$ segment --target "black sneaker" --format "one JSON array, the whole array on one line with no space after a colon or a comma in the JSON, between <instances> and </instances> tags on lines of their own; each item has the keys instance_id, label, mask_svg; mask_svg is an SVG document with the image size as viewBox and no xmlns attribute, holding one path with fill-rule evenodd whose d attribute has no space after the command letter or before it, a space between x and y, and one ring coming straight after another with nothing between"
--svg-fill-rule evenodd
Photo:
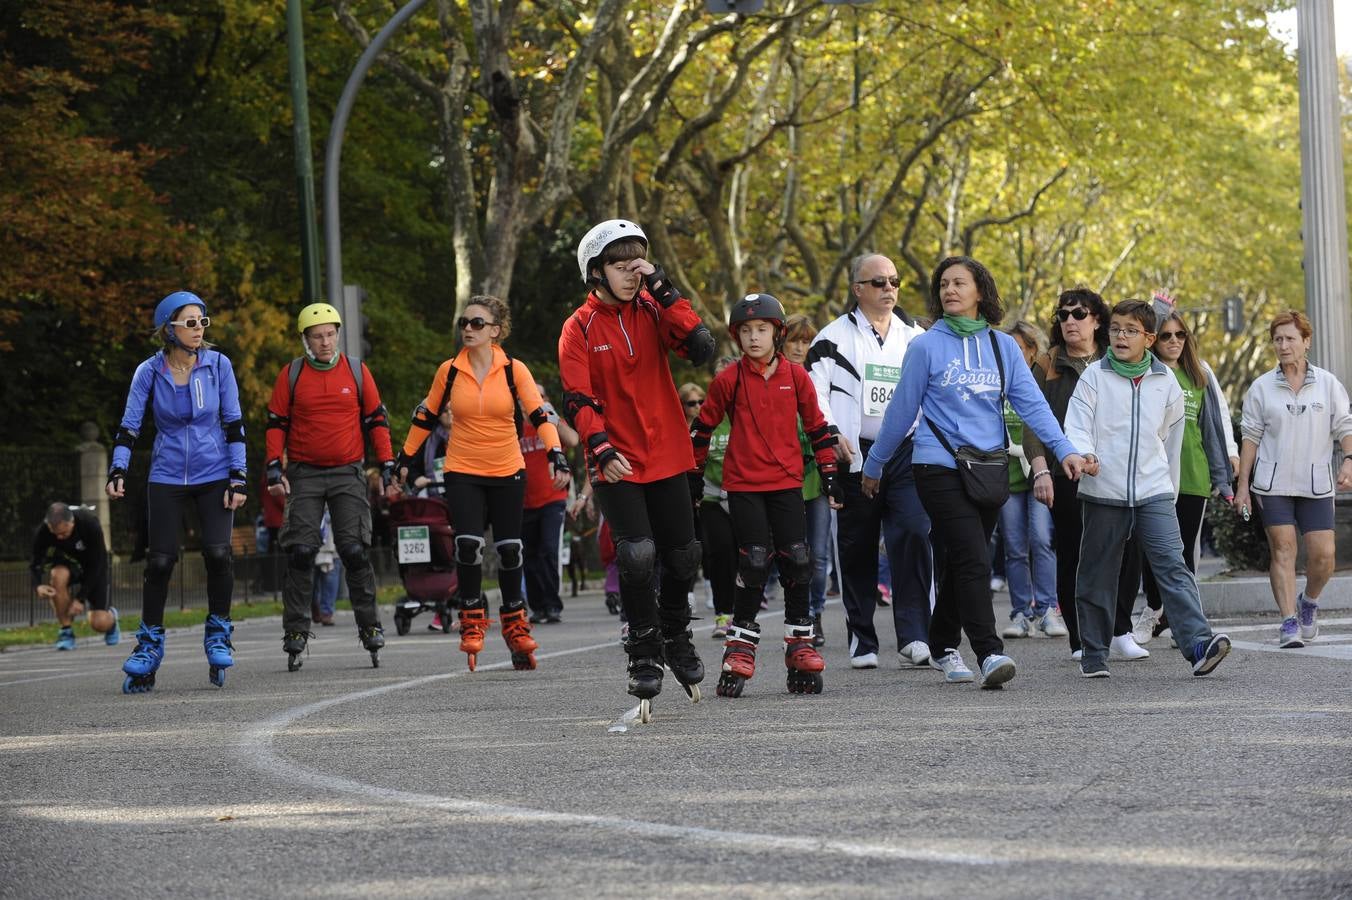
<instances>
[{"instance_id":1,"label":"black sneaker","mask_svg":"<svg viewBox=\"0 0 1352 900\"><path fill-rule=\"evenodd\" d=\"M1110 672L1105 661L1099 660L1082 660L1081 665L1081 676L1087 678L1106 678L1110 677Z\"/></svg>"},{"instance_id":2,"label":"black sneaker","mask_svg":"<svg viewBox=\"0 0 1352 900\"><path fill-rule=\"evenodd\" d=\"M545 624L548 620L548 613L542 612L533 612L528 619L531 624Z\"/></svg>"},{"instance_id":3,"label":"black sneaker","mask_svg":"<svg viewBox=\"0 0 1352 900\"><path fill-rule=\"evenodd\" d=\"M548 624L558 624L562 622L561 615L561 610L552 610L545 614L543 621Z\"/></svg>"},{"instance_id":4,"label":"black sneaker","mask_svg":"<svg viewBox=\"0 0 1352 900\"><path fill-rule=\"evenodd\" d=\"M1195 649L1195 660L1193 664L1193 676L1205 676L1215 669L1231 650L1231 642L1226 634L1218 634L1213 636L1207 641L1199 641Z\"/></svg>"}]
</instances>

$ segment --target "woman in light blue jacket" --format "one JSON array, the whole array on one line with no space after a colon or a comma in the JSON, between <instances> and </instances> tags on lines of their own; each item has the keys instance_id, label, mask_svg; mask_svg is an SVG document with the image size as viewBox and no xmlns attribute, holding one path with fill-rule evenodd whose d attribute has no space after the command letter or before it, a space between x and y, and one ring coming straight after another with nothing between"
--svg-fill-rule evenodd
<instances>
[{"instance_id":1,"label":"woman in light blue jacket","mask_svg":"<svg viewBox=\"0 0 1352 900\"><path fill-rule=\"evenodd\" d=\"M148 548L143 579L143 608L136 648L124 664L124 693L151 691L164 651L163 616L170 578L178 557L179 529L185 506L196 509L207 576L208 606L204 643L212 683L223 687L226 668L233 665L230 612L233 583L231 540L234 513L246 500L246 453L237 386L230 360L206 343L203 332L210 323L205 303L193 293L178 290L164 298L155 309L154 324L163 348L136 367L115 445L106 490L111 499L123 498L132 449L148 419L156 426L147 489Z\"/></svg>"}]
</instances>

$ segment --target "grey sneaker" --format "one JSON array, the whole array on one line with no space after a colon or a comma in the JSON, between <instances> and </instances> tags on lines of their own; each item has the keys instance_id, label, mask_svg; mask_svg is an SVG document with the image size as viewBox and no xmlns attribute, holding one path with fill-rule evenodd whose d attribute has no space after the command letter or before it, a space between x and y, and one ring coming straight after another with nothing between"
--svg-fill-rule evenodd
<instances>
[{"instance_id":1,"label":"grey sneaker","mask_svg":"<svg viewBox=\"0 0 1352 900\"><path fill-rule=\"evenodd\" d=\"M1305 645L1301 638L1299 622L1296 616L1292 616L1283 620L1279 633L1279 648L1300 648Z\"/></svg>"},{"instance_id":2,"label":"grey sneaker","mask_svg":"<svg viewBox=\"0 0 1352 900\"><path fill-rule=\"evenodd\" d=\"M943 654L937 657L931 656L929 663L931 667L944 673L945 683L969 683L975 680L973 672L967 667L958 650L949 648L945 650Z\"/></svg>"},{"instance_id":3,"label":"grey sneaker","mask_svg":"<svg viewBox=\"0 0 1352 900\"><path fill-rule=\"evenodd\" d=\"M1013 660L1006 656L999 654L993 654L985 659L980 666L981 670L980 688L990 690L997 690L1002 689L1002 685L1013 678L1017 672Z\"/></svg>"},{"instance_id":4,"label":"grey sneaker","mask_svg":"<svg viewBox=\"0 0 1352 900\"><path fill-rule=\"evenodd\" d=\"M1105 661L1101 660L1087 660L1081 662L1081 676L1087 678L1106 678L1110 677L1110 672Z\"/></svg>"},{"instance_id":5,"label":"grey sneaker","mask_svg":"<svg viewBox=\"0 0 1352 900\"><path fill-rule=\"evenodd\" d=\"M1318 611L1318 604L1307 599L1302 591L1298 599L1298 617L1300 637L1306 641L1313 641L1318 635L1319 628L1317 619Z\"/></svg>"},{"instance_id":6,"label":"grey sneaker","mask_svg":"<svg viewBox=\"0 0 1352 900\"><path fill-rule=\"evenodd\" d=\"M1052 607L1036 620L1037 629L1047 637L1064 637L1068 635L1068 631L1058 610Z\"/></svg>"},{"instance_id":7,"label":"grey sneaker","mask_svg":"<svg viewBox=\"0 0 1352 900\"><path fill-rule=\"evenodd\" d=\"M1030 636L1031 630L1031 623L1029 617L1023 613L1019 612L1014 614L1010 622L1001 632L1001 636L1006 639L1011 639L1026 638Z\"/></svg>"}]
</instances>

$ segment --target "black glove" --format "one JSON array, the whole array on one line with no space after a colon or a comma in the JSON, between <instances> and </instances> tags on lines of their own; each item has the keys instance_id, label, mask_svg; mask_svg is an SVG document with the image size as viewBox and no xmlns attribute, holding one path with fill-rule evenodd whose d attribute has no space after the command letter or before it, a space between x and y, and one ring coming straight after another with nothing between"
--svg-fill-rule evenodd
<instances>
[{"instance_id":1,"label":"black glove","mask_svg":"<svg viewBox=\"0 0 1352 900\"><path fill-rule=\"evenodd\" d=\"M688 485L693 506L698 510L699 506L703 500L704 494L704 480L702 472L697 470L687 471L687 477Z\"/></svg>"},{"instance_id":2,"label":"black glove","mask_svg":"<svg viewBox=\"0 0 1352 900\"><path fill-rule=\"evenodd\" d=\"M566 456L561 449L556 447L547 451L547 458L551 462L554 474L566 474L571 475L571 468Z\"/></svg>"},{"instance_id":3,"label":"black glove","mask_svg":"<svg viewBox=\"0 0 1352 900\"><path fill-rule=\"evenodd\" d=\"M587 446L599 475L602 474L606 466L619 456L619 452L609 441L605 432L598 432L588 439Z\"/></svg>"},{"instance_id":4,"label":"black glove","mask_svg":"<svg viewBox=\"0 0 1352 900\"><path fill-rule=\"evenodd\" d=\"M125 469L118 467L114 467L109 470L107 484L112 486L114 490L121 491L125 489L124 481L127 473Z\"/></svg>"},{"instance_id":5,"label":"black glove","mask_svg":"<svg viewBox=\"0 0 1352 900\"><path fill-rule=\"evenodd\" d=\"M394 479L395 473L395 461L387 461L381 464L380 471L382 490L388 490Z\"/></svg>"},{"instance_id":6,"label":"black glove","mask_svg":"<svg viewBox=\"0 0 1352 900\"><path fill-rule=\"evenodd\" d=\"M275 459L268 462L266 468L266 481L269 486L280 485L283 477L283 471L280 459Z\"/></svg>"},{"instance_id":7,"label":"black glove","mask_svg":"<svg viewBox=\"0 0 1352 900\"><path fill-rule=\"evenodd\" d=\"M401 450L393 464L392 471L392 480L402 485L406 482L413 463L412 458L408 456ZM385 476L382 472L382 482Z\"/></svg>"},{"instance_id":8,"label":"black glove","mask_svg":"<svg viewBox=\"0 0 1352 900\"><path fill-rule=\"evenodd\" d=\"M829 470L824 467L819 469L821 481L822 493L830 499L843 505L844 501L843 485L839 481L835 467L831 466Z\"/></svg>"},{"instance_id":9,"label":"black glove","mask_svg":"<svg viewBox=\"0 0 1352 900\"><path fill-rule=\"evenodd\" d=\"M231 469L229 475L229 481L228 492L232 495L242 496L247 498L247 474L242 470Z\"/></svg>"},{"instance_id":10,"label":"black glove","mask_svg":"<svg viewBox=\"0 0 1352 900\"><path fill-rule=\"evenodd\" d=\"M649 294L665 309L670 307L682 297L663 269L655 265L654 272L643 276L644 282Z\"/></svg>"}]
</instances>

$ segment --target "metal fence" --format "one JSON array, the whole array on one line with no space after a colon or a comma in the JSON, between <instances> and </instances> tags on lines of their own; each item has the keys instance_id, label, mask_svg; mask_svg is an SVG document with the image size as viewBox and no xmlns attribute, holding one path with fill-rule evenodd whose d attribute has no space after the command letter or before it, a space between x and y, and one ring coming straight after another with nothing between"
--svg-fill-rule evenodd
<instances>
[{"instance_id":1,"label":"metal fence","mask_svg":"<svg viewBox=\"0 0 1352 900\"><path fill-rule=\"evenodd\" d=\"M285 554L249 554L234 556L235 584L233 602L239 604L280 601L284 575L287 563ZM28 567L0 570L0 627L41 624L56 621L50 603L36 596ZM167 609L205 609L207 605L206 574L200 555L193 551L183 551L170 582ZM143 563L116 562L110 566L111 605L126 613L141 608ZM373 547L371 553L378 588L399 582L398 567L391 547Z\"/></svg>"}]
</instances>

